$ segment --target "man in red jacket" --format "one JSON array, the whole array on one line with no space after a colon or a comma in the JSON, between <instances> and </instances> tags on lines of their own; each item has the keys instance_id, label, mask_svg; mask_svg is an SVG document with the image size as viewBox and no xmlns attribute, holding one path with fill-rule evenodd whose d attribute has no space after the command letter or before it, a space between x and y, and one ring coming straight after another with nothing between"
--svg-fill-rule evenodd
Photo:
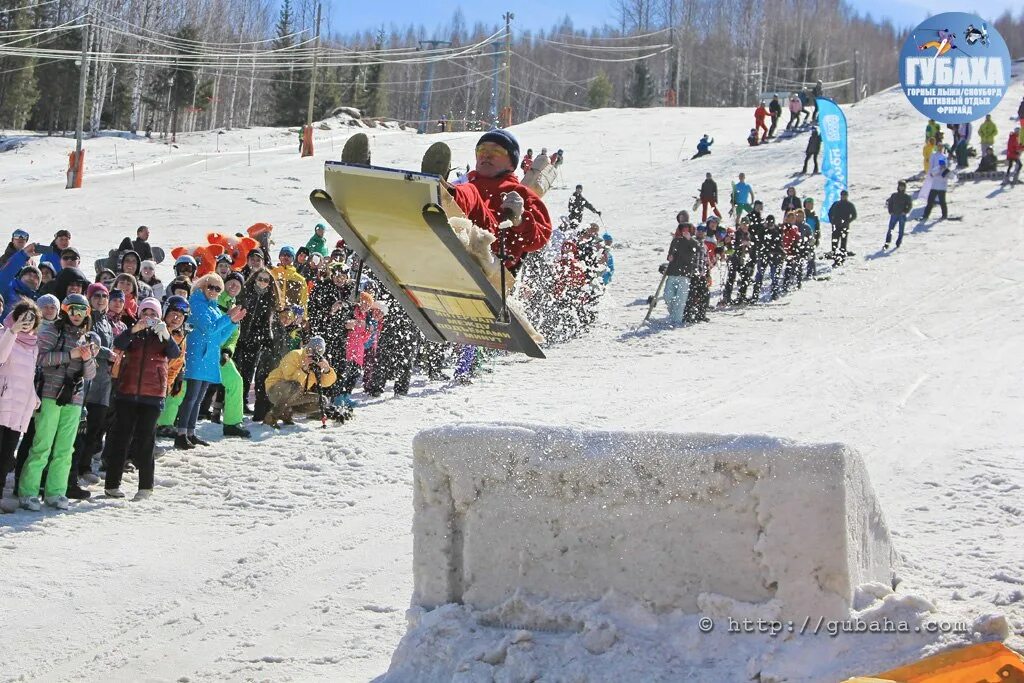
<instances>
[{"instance_id":1,"label":"man in red jacket","mask_svg":"<svg viewBox=\"0 0 1024 683\"><path fill-rule=\"evenodd\" d=\"M763 134L761 135L760 142L767 141L769 129L765 122L765 120L769 113L765 105L764 101L761 101L755 112L755 118L756 128L759 133L763 129Z\"/></svg>"},{"instance_id":2,"label":"man in red jacket","mask_svg":"<svg viewBox=\"0 0 1024 683\"><path fill-rule=\"evenodd\" d=\"M505 266L515 273L525 254L537 251L544 247L550 239L552 226L546 207L534 191L520 183L514 172L519 163L520 148L514 137L505 130L495 129L484 134L476 145L476 168L466 176L464 181L453 184L443 183L470 220L498 237L491 249L498 255L500 241L504 239ZM499 224L506 219L513 225L505 230L499 230Z\"/></svg>"}]
</instances>

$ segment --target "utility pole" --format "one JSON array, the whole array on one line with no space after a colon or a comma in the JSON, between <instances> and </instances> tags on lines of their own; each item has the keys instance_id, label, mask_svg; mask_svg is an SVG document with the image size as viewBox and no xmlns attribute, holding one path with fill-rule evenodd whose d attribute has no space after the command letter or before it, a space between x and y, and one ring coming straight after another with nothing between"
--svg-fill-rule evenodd
<instances>
[{"instance_id":1,"label":"utility pole","mask_svg":"<svg viewBox=\"0 0 1024 683\"><path fill-rule=\"evenodd\" d=\"M858 66L858 59L859 51L855 50L853 59L854 63L854 102L859 102L860 96L859 69Z\"/></svg>"},{"instance_id":2,"label":"utility pole","mask_svg":"<svg viewBox=\"0 0 1024 683\"><path fill-rule=\"evenodd\" d=\"M313 56L312 57L312 70L309 95L308 101L306 125L303 132L303 143L301 156L313 156L312 129L313 111L315 95L317 75L318 56L320 41L321 5L322 4L318 3L316 13L316 23Z\"/></svg>"},{"instance_id":3,"label":"utility pole","mask_svg":"<svg viewBox=\"0 0 1024 683\"><path fill-rule=\"evenodd\" d=\"M88 63L88 48L91 37L91 21L90 17L91 1L86 6L86 10L84 19L85 25L83 32L80 62L80 77L76 134L76 149L69 165L66 189L80 188L82 184L82 173L84 166L83 136L87 85Z\"/></svg>"},{"instance_id":4,"label":"utility pole","mask_svg":"<svg viewBox=\"0 0 1024 683\"><path fill-rule=\"evenodd\" d=\"M491 129L500 127L500 123L498 109L499 79L502 53L498 44L494 43L492 55L494 63L492 85L490 108L490 115Z\"/></svg>"},{"instance_id":5,"label":"utility pole","mask_svg":"<svg viewBox=\"0 0 1024 683\"><path fill-rule=\"evenodd\" d=\"M427 73L421 98L420 107L420 119L418 127L418 133L425 133L427 130L434 69L434 61L431 57L427 64ZM419 49L423 49L423 45L428 45L430 49L435 49L439 46L451 46L451 41L431 40L421 40L419 43Z\"/></svg>"},{"instance_id":6,"label":"utility pole","mask_svg":"<svg viewBox=\"0 0 1024 683\"><path fill-rule=\"evenodd\" d=\"M511 12L506 12L503 16L506 28L505 35L505 95L504 100L505 104L503 120L503 127L511 126L512 122L511 78L511 29L510 24L515 15Z\"/></svg>"}]
</instances>

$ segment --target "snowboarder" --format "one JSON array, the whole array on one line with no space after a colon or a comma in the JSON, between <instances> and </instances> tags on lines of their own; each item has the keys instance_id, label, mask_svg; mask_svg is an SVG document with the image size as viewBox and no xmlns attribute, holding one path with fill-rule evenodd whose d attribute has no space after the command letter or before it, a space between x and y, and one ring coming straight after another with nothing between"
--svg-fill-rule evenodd
<instances>
[{"instance_id":1,"label":"snowboarder","mask_svg":"<svg viewBox=\"0 0 1024 683\"><path fill-rule=\"evenodd\" d=\"M897 191L890 195L886 203L890 218L883 249L888 249L891 242L893 228L898 225L898 236L895 244L896 248L900 247L903 239L906 220L912 208L912 199L906 191L906 181L900 180L897 185Z\"/></svg>"},{"instance_id":2,"label":"snowboarder","mask_svg":"<svg viewBox=\"0 0 1024 683\"><path fill-rule=\"evenodd\" d=\"M708 216L708 206L710 205L715 215L720 218L721 214L717 207L718 195L717 185L712 178L710 171L701 185L699 198L702 206L702 221L706 221Z\"/></svg>"},{"instance_id":3,"label":"snowboarder","mask_svg":"<svg viewBox=\"0 0 1024 683\"><path fill-rule=\"evenodd\" d=\"M582 222L583 210L587 209L601 217L601 212L582 196L583 184L578 184L575 188L575 190L569 201L568 210L568 218L571 226L576 227Z\"/></svg>"},{"instance_id":4,"label":"snowboarder","mask_svg":"<svg viewBox=\"0 0 1024 683\"><path fill-rule=\"evenodd\" d=\"M799 119L799 115L802 109L802 105L799 96L795 92L789 97L788 107L790 114L790 118L787 124L786 130L788 131L797 129Z\"/></svg>"},{"instance_id":5,"label":"snowboarder","mask_svg":"<svg viewBox=\"0 0 1024 683\"><path fill-rule=\"evenodd\" d=\"M769 105L769 114L771 118L771 125L769 129L767 137L770 138L774 138L777 125L782 113L781 103L779 101L779 95L775 93Z\"/></svg>"},{"instance_id":6,"label":"snowboarder","mask_svg":"<svg viewBox=\"0 0 1024 683\"><path fill-rule=\"evenodd\" d=\"M813 159L813 174L819 173L818 164L818 155L820 151L821 143L821 137L816 127L812 127L810 137L805 152L805 158L803 163L802 174L806 174L808 161Z\"/></svg>"},{"instance_id":7,"label":"snowboarder","mask_svg":"<svg viewBox=\"0 0 1024 683\"><path fill-rule=\"evenodd\" d=\"M704 134L700 141L697 144L697 152L691 159L691 160L711 154L710 148L713 144L714 140L709 138L708 134Z\"/></svg>"},{"instance_id":8,"label":"snowboarder","mask_svg":"<svg viewBox=\"0 0 1024 683\"><path fill-rule=\"evenodd\" d=\"M857 217L856 209L853 203L848 200L849 194L847 190L842 190L838 201L833 204L828 213L829 221L832 225L832 251L835 267L843 264L847 255L847 242L850 225Z\"/></svg>"}]
</instances>

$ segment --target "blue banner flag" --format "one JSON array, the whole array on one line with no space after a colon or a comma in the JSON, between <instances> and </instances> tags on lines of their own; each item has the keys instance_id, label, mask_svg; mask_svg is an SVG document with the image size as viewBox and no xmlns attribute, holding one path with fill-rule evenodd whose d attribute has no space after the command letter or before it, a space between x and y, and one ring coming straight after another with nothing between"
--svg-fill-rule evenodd
<instances>
[{"instance_id":1,"label":"blue banner flag","mask_svg":"<svg viewBox=\"0 0 1024 683\"><path fill-rule=\"evenodd\" d=\"M824 199L819 220L828 223L828 213L834 203L839 200L840 192L848 189L847 125L845 116L835 101L822 97L817 98L819 132L822 140L822 173L825 178Z\"/></svg>"}]
</instances>

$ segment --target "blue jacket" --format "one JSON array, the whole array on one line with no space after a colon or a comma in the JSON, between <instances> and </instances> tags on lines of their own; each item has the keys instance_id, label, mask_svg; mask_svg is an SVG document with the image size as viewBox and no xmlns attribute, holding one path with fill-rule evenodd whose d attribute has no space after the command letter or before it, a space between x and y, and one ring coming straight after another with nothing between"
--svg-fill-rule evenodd
<instances>
[{"instance_id":1,"label":"blue jacket","mask_svg":"<svg viewBox=\"0 0 1024 683\"><path fill-rule=\"evenodd\" d=\"M602 281L605 285L609 284L613 276L615 268L613 255L609 252L607 256L606 268L602 276Z\"/></svg>"},{"instance_id":2,"label":"blue jacket","mask_svg":"<svg viewBox=\"0 0 1024 683\"><path fill-rule=\"evenodd\" d=\"M221 374L220 359L222 345L238 327L229 317L221 312L217 300L209 300L203 291L195 291L189 298L190 306L189 323L193 327L187 338L184 378L188 380L198 380L213 383L219 383Z\"/></svg>"},{"instance_id":3,"label":"blue jacket","mask_svg":"<svg viewBox=\"0 0 1024 683\"><path fill-rule=\"evenodd\" d=\"M54 268L55 274L60 272L62 270L61 259L61 251L56 246L55 241L40 257L40 263L46 262L51 264Z\"/></svg>"},{"instance_id":4,"label":"blue jacket","mask_svg":"<svg viewBox=\"0 0 1024 683\"><path fill-rule=\"evenodd\" d=\"M34 301L38 298L37 292L24 285L17 277L18 272L28 263L28 257L22 250L14 253L0 271L0 293L2 293L4 303L3 318L10 313L23 296Z\"/></svg>"},{"instance_id":5,"label":"blue jacket","mask_svg":"<svg viewBox=\"0 0 1024 683\"><path fill-rule=\"evenodd\" d=\"M702 138L697 145L697 150L703 152L708 151L710 147L713 143L713 140L710 140Z\"/></svg>"}]
</instances>

